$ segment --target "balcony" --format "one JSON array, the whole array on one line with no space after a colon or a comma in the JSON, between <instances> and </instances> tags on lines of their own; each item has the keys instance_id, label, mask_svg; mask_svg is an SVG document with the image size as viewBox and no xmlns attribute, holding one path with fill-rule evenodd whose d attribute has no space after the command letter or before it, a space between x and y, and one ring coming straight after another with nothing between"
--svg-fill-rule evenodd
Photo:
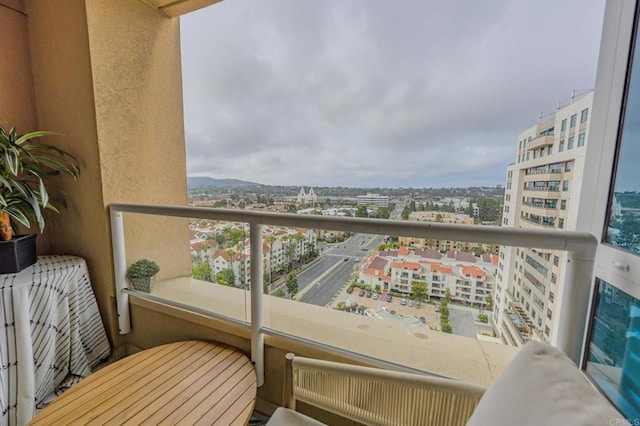
<instances>
[{"instance_id":1,"label":"balcony","mask_svg":"<svg viewBox=\"0 0 640 426\"><path fill-rule=\"evenodd\" d=\"M551 170L547 169L546 171L538 172L534 172L526 173L523 178L523 182L546 181L557 181L562 179L563 175L562 170Z\"/></svg>"},{"instance_id":2,"label":"balcony","mask_svg":"<svg viewBox=\"0 0 640 426\"><path fill-rule=\"evenodd\" d=\"M538 149L544 147L553 145L554 141L554 135L552 134L550 135L546 135L540 136L534 139L527 143L527 147L526 145L527 150L531 150Z\"/></svg>"},{"instance_id":3,"label":"balcony","mask_svg":"<svg viewBox=\"0 0 640 426\"><path fill-rule=\"evenodd\" d=\"M252 287L250 291L214 285L189 278L179 277L161 281L154 292L149 295L128 290L124 279L126 223L125 214L143 215L177 217L178 223L186 218L195 218L249 223L250 245L248 249L253 259L262 257L262 230L265 224L281 226L400 235L427 235L432 239L453 238L475 242L484 242L556 249L569 247L578 250L590 250L592 237L575 233L543 232L485 226L434 224L365 219L288 215L247 211L163 206L127 205L112 205L112 223L116 272L119 294L129 298L118 297L119 310L125 314L128 303L138 308L162 312L169 311L181 318L189 318L193 315L205 315L207 323L231 324L239 333L238 337L252 337L252 357L258 368L264 362L265 342L288 342L285 346L302 345L313 353L340 354L345 358L380 366L408 368L476 382L492 381L494 367L487 369L480 355L482 343L473 339L445 335L427 330L412 330L416 337L426 334L428 339L406 340L407 330L401 325L382 324L378 320L277 298L262 294L263 262L252 262L251 277ZM120 329L125 332L130 328L125 315L120 315ZM513 348L502 347L506 361ZM582 344L577 340L566 344L578 347ZM384 344L371 346L371 339ZM451 358L461 357L457 363L450 363ZM422 357L414 358L413 353L422 353ZM465 298L471 301L470 294L466 292ZM576 304L575 308L584 309Z\"/></svg>"},{"instance_id":4,"label":"balcony","mask_svg":"<svg viewBox=\"0 0 640 426\"><path fill-rule=\"evenodd\" d=\"M560 187L537 187L531 186L523 189L523 197L535 198L556 199L560 197Z\"/></svg>"},{"instance_id":5,"label":"balcony","mask_svg":"<svg viewBox=\"0 0 640 426\"><path fill-rule=\"evenodd\" d=\"M523 203L522 206L522 211L531 214L529 215L550 216L555 216L558 212L557 208L546 207L542 207Z\"/></svg>"}]
</instances>

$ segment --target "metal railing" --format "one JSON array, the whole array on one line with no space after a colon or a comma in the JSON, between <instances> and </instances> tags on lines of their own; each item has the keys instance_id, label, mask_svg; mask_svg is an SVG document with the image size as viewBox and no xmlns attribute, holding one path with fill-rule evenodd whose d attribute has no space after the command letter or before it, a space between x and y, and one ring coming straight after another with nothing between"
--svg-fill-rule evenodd
<instances>
[{"instance_id":1,"label":"metal railing","mask_svg":"<svg viewBox=\"0 0 640 426\"><path fill-rule=\"evenodd\" d=\"M597 244L596 238L589 233L485 226L401 221L392 220L304 215L180 206L133 204L118 203L109 205L111 220L112 242L119 328L121 335L130 331L123 215L130 213L199 219L220 220L248 223L250 228L250 254L253 259L261 259L263 255L262 233L264 225L318 229L424 238L436 240L451 240L498 245L567 251L566 279L555 344L579 365L584 342L593 269ZM276 332L265 327L263 321L263 262L252 262L251 275L251 358L255 365L259 386L264 382L264 334Z\"/></svg>"}]
</instances>

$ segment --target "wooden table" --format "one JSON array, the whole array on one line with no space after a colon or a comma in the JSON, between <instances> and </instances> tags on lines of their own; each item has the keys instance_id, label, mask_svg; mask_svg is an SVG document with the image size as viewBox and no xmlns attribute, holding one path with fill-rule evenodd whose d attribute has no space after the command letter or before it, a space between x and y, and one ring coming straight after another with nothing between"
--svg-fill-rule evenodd
<instances>
[{"instance_id":1,"label":"wooden table","mask_svg":"<svg viewBox=\"0 0 640 426\"><path fill-rule=\"evenodd\" d=\"M241 352L233 348L209 342L197 341L188 341L169 344L142 351L101 369L67 391L49 405L33 419L30 425L70 424L112 425L197 425L245 425L250 418L254 407L257 389L255 372L249 359Z\"/></svg>"}]
</instances>

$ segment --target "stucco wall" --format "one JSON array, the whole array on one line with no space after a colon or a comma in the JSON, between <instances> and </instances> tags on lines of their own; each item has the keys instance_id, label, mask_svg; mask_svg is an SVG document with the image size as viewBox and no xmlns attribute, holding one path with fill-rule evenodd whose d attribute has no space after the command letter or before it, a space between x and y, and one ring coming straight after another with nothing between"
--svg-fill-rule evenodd
<instances>
[{"instance_id":1,"label":"stucco wall","mask_svg":"<svg viewBox=\"0 0 640 426\"><path fill-rule=\"evenodd\" d=\"M121 353L127 338L118 335L108 206L112 202L132 202L178 204L186 204L186 175L179 40L179 20L169 18L157 10L139 1L123 0L69 0L62 2L30 1L27 8L38 122L40 127L64 133L54 142L76 155L82 163L80 181L64 180L59 184L68 195L68 210L55 220L47 231L53 242L52 252L74 254L87 258L93 284L110 337ZM162 276L190 275L188 230L184 221L177 226L156 218L134 218L135 225L127 228L127 257L129 262L140 257L151 257L160 264Z\"/></svg>"}]
</instances>

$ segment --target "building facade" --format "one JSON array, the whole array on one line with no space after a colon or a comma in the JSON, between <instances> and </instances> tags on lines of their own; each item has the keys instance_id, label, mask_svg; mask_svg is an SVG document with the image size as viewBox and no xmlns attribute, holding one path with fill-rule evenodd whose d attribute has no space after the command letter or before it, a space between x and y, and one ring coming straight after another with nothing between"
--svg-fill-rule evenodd
<instances>
[{"instance_id":1,"label":"building facade","mask_svg":"<svg viewBox=\"0 0 640 426\"><path fill-rule=\"evenodd\" d=\"M575 230L582 185L591 109L593 101L593 92L589 92L571 102L518 135L516 162L510 165L507 170L502 226L537 229ZM562 298L562 284L565 278L566 253L518 247L501 247L496 279L494 321L497 332L506 344L520 346L531 339L552 342L557 328L558 314Z\"/></svg>"}]
</instances>

